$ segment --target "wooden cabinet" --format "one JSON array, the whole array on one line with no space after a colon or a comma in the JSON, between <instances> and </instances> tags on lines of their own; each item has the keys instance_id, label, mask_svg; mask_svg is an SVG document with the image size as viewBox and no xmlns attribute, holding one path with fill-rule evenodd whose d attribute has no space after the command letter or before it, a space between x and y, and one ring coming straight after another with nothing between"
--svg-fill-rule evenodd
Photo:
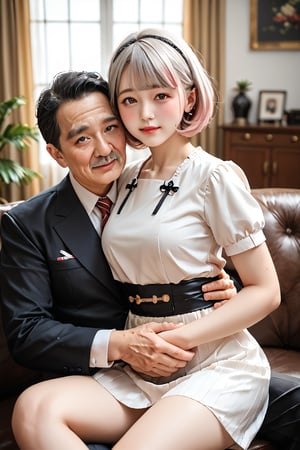
<instances>
[{"instance_id":1,"label":"wooden cabinet","mask_svg":"<svg viewBox=\"0 0 300 450\"><path fill-rule=\"evenodd\" d=\"M224 159L236 162L245 172L249 181L251 188L272 187L300 188L300 126L251 125L247 126L228 125L223 127L224 135Z\"/></svg>"}]
</instances>

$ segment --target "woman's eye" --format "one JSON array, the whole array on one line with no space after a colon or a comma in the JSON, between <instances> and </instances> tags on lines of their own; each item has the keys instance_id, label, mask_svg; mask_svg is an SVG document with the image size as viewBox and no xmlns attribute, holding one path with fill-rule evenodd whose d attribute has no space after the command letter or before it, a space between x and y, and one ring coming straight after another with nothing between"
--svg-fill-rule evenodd
<instances>
[{"instance_id":1,"label":"woman's eye","mask_svg":"<svg viewBox=\"0 0 300 450\"><path fill-rule=\"evenodd\" d=\"M161 94L157 94L156 98L160 100L164 100L169 97L168 96L168 95L164 93L159 93Z\"/></svg>"},{"instance_id":2,"label":"woman's eye","mask_svg":"<svg viewBox=\"0 0 300 450\"><path fill-rule=\"evenodd\" d=\"M126 98L121 102L126 105L127 104L133 104L135 101L135 99L131 97L128 97Z\"/></svg>"}]
</instances>

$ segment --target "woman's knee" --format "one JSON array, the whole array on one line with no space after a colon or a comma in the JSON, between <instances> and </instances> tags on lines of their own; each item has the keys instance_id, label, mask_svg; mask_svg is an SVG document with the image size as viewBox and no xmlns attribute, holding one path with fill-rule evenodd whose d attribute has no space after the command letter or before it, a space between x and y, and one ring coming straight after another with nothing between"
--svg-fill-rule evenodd
<instances>
[{"instance_id":1,"label":"woman's knee","mask_svg":"<svg viewBox=\"0 0 300 450\"><path fill-rule=\"evenodd\" d=\"M34 431L35 429L32 424L36 423L37 413L38 408L37 405L40 400L33 389L30 387L21 393L16 402L14 406L12 417L12 429L17 441L26 433L30 432L30 430Z\"/></svg>"},{"instance_id":2,"label":"woman's knee","mask_svg":"<svg viewBox=\"0 0 300 450\"><path fill-rule=\"evenodd\" d=\"M15 404L12 416L12 428L15 436L23 432L34 434L39 430L38 424L42 424L44 420L50 422L53 420L54 416L59 417L60 411L55 393L55 392L46 388L45 383L39 383L28 388L20 394Z\"/></svg>"}]
</instances>

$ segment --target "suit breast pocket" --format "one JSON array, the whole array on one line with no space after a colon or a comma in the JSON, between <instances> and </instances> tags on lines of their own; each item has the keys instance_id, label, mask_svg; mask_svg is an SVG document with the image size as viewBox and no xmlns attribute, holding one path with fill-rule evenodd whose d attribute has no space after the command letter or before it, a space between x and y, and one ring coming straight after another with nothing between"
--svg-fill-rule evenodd
<instances>
[{"instance_id":1,"label":"suit breast pocket","mask_svg":"<svg viewBox=\"0 0 300 450\"><path fill-rule=\"evenodd\" d=\"M71 270L76 269L82 267L81 265L76 258L62 260L61 261L57 260L53 260L49 262L50 270L51 272Z\"/></svg>"},{"instance_id":2,"label":"suit breast pocket","mask_svg":"<svg viewBox=\"0 0 300 450\"><path fill-rule=\"evenodd\" d=\"M70 307L79 307L83 305L85 296L85 287L91 280L91 276L87 270L75 259L67 259L69 260L57 261L55 260L50 262L50 271L52 291L53 298L56 305L65 306L70 305Z\"/></svg>"}]
</instances>

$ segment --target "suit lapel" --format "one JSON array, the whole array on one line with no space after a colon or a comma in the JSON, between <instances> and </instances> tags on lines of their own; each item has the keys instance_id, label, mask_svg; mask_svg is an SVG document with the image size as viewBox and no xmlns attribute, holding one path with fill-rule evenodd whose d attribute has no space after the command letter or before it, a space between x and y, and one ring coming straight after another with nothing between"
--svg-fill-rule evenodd
<instances>
[{"instance_id":1,"label":"suit lapel","mask_svg":"<svg viewBox=\"0 0 300 450\"><path fill-rule=\"evenodd\" d=\"M79 262L96 278L103 282L103 274L109 270L101 245L101 241L92 224L86 212L75 193L70 182L68 177L60 184L57 196L57 200L56 213L60 218L54 227L66 246Z\"/></svg>"}]
</instances>

